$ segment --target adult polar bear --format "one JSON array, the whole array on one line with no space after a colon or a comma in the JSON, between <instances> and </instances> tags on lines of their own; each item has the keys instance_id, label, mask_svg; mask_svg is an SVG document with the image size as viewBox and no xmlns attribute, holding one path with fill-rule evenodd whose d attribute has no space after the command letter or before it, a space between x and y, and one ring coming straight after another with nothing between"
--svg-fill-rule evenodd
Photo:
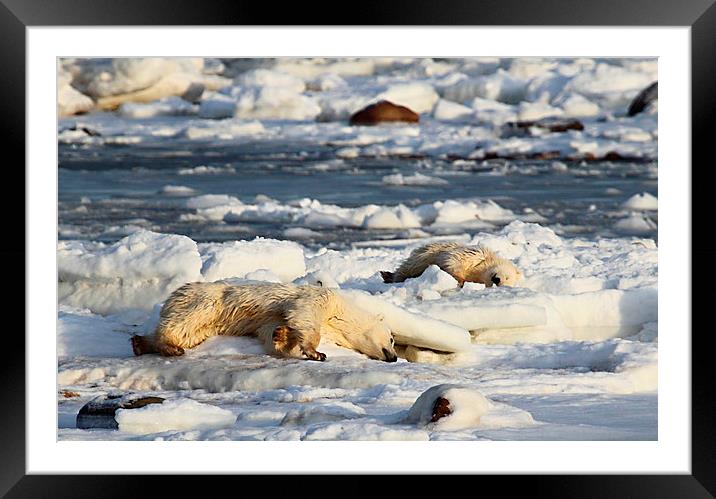
<instances>
[{"instance_id":1,"label":"adult polar bear","mask_svg":"<svg viewBox=\"0 0 716 499\"><path fill-rule=\"evenodd\" d=\"M158 353L168 356L183 355L185 348L192 348L211 336L224 335L242 336L247 335L259 337L268 352L282 356L324 361L326 355L316 350L322 336L338 345L358 351L374 359L392 362L397 360L393 338L383 319L347 302L333 290L314 286L269 283L234 285L219 282L213 283L196 282L183 285L170 295L161 310L159 323L154 334L150 336L133 336L132 343L135 355Z\"/></svg>"}]
</instances>

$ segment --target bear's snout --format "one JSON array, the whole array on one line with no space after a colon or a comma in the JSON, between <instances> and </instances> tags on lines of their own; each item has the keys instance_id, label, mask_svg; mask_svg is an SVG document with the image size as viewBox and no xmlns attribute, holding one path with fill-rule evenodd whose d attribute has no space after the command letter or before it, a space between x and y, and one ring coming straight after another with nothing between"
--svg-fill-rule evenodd
<instances>
[{"instance_id":1,"label":"bear's snout","mask_svg":"<svg viewBox=\"0 0 716 499\"><path fill-rule=\"evenodd\" d=\"M383 348L382 351L384 355L384 360L388 362L396 362L397 360L397 355L394 354L388 351L387 349Z\"/></svg>"},{"instance_id":2,"label":"bear's snout","mask_svg":"<svg viewBox=\"0 0 716 499\"><path fill-rule=\"evenodd\" d=\"M491 279L491 280L494 284L499 286L501 281L501 280L497 275L493 275Z\"/></svg>"}]
</instances>

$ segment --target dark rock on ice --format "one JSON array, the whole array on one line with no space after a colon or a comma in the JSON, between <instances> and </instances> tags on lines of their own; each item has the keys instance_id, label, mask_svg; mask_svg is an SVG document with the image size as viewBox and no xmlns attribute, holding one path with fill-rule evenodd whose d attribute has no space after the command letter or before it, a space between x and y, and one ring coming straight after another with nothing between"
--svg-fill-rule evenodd
<instances>
[{"instance_id":1,"label":"dark rock on ice","mask_svg":"<svg viewBox=\"0 0 716 499\"><path fill-rule=\"evenodd\" d=\"M419 115L405 106L401 106L385 100L383 100L370 105L354 113L350 118L350 125L373 125L386 122L400 122L415 123L419 122Z\"/></svg>"}]
</instances>

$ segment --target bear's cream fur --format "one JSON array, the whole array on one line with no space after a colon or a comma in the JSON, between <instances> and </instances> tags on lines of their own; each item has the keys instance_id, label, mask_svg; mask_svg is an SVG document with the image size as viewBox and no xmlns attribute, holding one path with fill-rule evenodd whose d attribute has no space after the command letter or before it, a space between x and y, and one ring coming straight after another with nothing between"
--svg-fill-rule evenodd
<instances>
[{"instance_id":1,"label":"bear's cream fur","mask_svg":"<svg viewBox=\"0 0 716 499\"><path fill-rule=\"evenodd\" d=\"M132 342L135 355L157 352L163 355L182 355L185 348L191 348L216 335L253 336L260 338L268 352L287 357L325 360L325 354L316 351L322 336L338 345L355 350L377 360L397 361L391 331L383 324L382 317L373 315L347 302L333 290L309 285L265 283L232 285L220 282L212 283L195 282L184 285L171 294L162 307L159 324L153 336L133 336Z\"/></svg>"},{"instance_id":2,"label":"bear's cream fur","mask_svg":"<svg viewBox=\"0 0 716 499\"><path fill-rule=\"evenodd\" d=\"M494 284L501 286L514 286L522 276L521 272L508 260L503 259L487 248L480 246L467 246L456 243L445 243L439 242L425 245L414 250L395 272L381 272L384 282L388 283L401 282L408 278L416 277L422 274L427 267L434 265L453 276L462 288L465 281L481 283L490 288Z\"/></svg>"}]
</instances>

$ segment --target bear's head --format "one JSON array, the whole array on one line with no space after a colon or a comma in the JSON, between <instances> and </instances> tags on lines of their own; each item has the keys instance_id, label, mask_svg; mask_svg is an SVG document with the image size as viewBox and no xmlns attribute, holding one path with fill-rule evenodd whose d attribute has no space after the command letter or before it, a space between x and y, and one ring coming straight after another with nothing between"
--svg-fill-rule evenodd
<instances>
[{"instance_id":1,"label":"bear's head","mask_svg":"<svg viewBox=\"0 0 716 499\"><path fill-rule=\"evenodd\" d=\"M486 287L491 287L493 284L497 286L507 286L511 287L516 285L518 281L522 278L522 274L509 260L502 260L487 268L484 274L486 278L485 278L484 283Z\"/></svg>"},{"instance_id":2,"label":"bear's head","mask_svg":"<svg viewBox=\"0 0 716 499\"><path fill-rule=\"evenodd\" d=\"M335 330L342 334L334 338L337 344L360 352L375 360L390 362L397 361L394 339L390 329L385 325L383 316L379 314L366 322L347 321L346 319L334 316L329 319L329 324Z\"/></svg>"}]
</instances>

